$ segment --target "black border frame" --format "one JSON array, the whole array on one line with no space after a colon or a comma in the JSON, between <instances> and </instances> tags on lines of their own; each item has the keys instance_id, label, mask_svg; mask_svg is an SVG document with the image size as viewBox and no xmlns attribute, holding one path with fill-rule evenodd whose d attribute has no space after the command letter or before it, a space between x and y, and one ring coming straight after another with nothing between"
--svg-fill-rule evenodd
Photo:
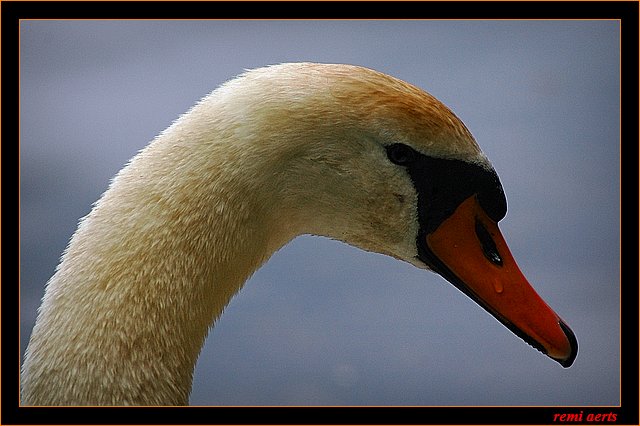
<instances>
[{"instance_id":1,"label":"black border frame","mask_svg":"<svg viewBox=\"0 0 640 426\"><path fill-rule=\"evenodd\" d=\"M0 5L2 70L1 76L2 100L2 202L2 245L3 249L1 301L2 305L2 392L0 424L345 424L551 424L556 412L578 413L584 411L583 421L573 423L586 424L586 413L616 413L616 424L638 424L638 266L638 231L634 225L638 216L638 26L639 6L636 1L568 2L455 2L249 2L92 2L76 1L58 2L2 1ZM617 407L250 407L203 407L115 408L19 407L19 356L17 310L19 303L19 282L12 278L20 273L10 254L15 253L19 238L18 220L20 203L13 194L17 183L14 166L19 160L19 93L18 44L20 19L619 19L621 23L621 127L622 139L621 148L621 253L621 405Z\"/></svg>"}]
</instances>

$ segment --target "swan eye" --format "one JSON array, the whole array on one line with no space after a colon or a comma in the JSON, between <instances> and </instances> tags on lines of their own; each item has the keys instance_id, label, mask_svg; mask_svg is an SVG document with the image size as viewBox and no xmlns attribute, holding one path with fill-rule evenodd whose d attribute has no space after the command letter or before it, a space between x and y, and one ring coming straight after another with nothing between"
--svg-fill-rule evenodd
<instances>
[{"instance_id":1,"label":"swan eye","mask_svg":"<svg viewBox=\"0 0 640 426\"><path fill-rule=\"evenodd\" d=\"M387 155L391 162L398 165L405 166L413 162L416 157L416 152L412 148L408 146L403 144L397 143L386 147Z\"/></svg>"}]
</instances>

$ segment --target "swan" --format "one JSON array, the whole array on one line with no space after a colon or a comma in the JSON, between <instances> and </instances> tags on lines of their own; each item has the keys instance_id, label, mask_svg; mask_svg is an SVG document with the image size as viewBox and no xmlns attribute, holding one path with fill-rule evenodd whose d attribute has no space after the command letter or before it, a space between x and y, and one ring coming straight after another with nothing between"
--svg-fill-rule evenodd
<instances>
[{"instance_id":1,"label":"swan","mask_svg":"<svg viewBox=\"0 0 640 426\"><path fill-rule=\"evenodd\" d=\"M382 253L442 275L522 339L567 368L577 355L577 340L568 326L534 291L517 266L496 223L506 215L506 198L495 170L461 120L430 94L401 80L364 67L338 64L287 63L250 70L216 88L137 154L115 177L87 216L82 218L47 286L24 358L21 374L21 404L25 405L188 405L193 370L206 335L244 281L276 251L301 233L330 237L368 251Z\"/></svg>"}]
</instances>

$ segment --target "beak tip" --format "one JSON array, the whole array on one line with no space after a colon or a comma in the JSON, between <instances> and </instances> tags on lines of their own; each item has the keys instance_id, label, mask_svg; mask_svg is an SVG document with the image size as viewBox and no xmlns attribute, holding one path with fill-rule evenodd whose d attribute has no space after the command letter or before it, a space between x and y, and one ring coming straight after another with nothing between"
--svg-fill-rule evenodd
<instances>
[{"instance_id":1,"label":"beak tip","mask_svg":"<svg viewBox=\"0 0 640 426\"><path fill-rule=\"evenodd\" d=\"M570 351L567 357L562 359L554 358L561 366L565 368L569 368L574 362L577 356L578 350L578 344L577 339L575 335L572 330L568 327L564 321L560 320L559 325L565 334L570 346Z\"/></svg>"}]
</instances>

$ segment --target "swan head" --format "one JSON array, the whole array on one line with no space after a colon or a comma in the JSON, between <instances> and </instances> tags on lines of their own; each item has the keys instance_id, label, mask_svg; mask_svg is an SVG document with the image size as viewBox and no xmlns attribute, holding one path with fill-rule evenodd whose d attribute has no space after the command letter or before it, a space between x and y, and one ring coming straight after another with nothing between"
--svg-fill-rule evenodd
<instances>
[{"instance_id":1,"label":"swan head","mask_svg":"<svg viewBox=\"0 0 640 426\"><path fill-rule=\"evenodd\" d=\"M386 254L439 274L476 302L521 338L565 367L572 365L577 353L577 340L567 325L536 293L518 268L498 227L507 210L506 198L497 174L467 128L455 114L430 94L408 83L372 70L356 66L302 63L277 65L250 71L220 87L210 99L223 104L241 123L230 121L225 127L244 143L252 144L256 158L272 156L278 167L267 171L251 170L270 186L267 191L277 198L284 209L279 211L282 226L294 234L315 234L337 239L366 250Z\"/></svg>"}]
</instances>

